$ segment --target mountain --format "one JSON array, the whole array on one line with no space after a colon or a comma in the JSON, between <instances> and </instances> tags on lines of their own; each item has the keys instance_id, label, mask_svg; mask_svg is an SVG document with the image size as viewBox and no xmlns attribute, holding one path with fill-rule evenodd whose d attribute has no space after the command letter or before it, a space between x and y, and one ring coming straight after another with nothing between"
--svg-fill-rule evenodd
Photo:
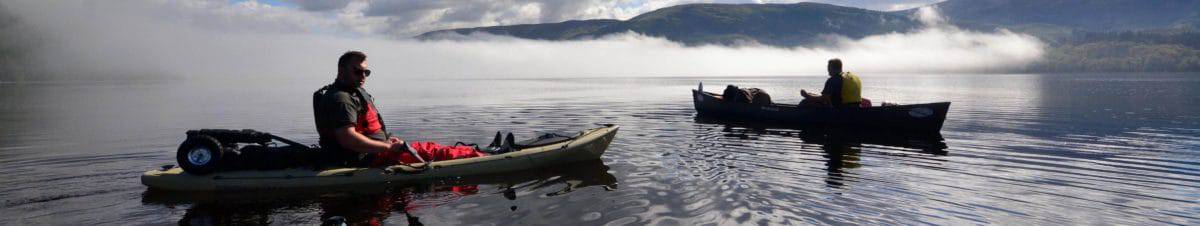
<instances>
[{"instance_id":1,"label":"mountain","mask_svg":"<svg viewBox=\"0 0 1200 226\"><path fill-rule=\"evenodd\" d=\"M1200 10L1198 10L1188 17L1175 22L1172 26L1172 28L1194 31L1200 31Z\"/></svg>"},{"instance_id":2,"label":"mountain","mask_svg":"<svg viewBox=\"0 0 1200 226\"><path fill-rule=\"evenodd\" d=\"M1043 59L1029 67L1030 71L1043 72L1119 71L1200 71L1200 22L1200 0L948 0L934 5L948 20L960 27L976 30L992 30L998 28L1034 35L1049 44ZM907 10L899 13L911 15L917 10Z\"/></svg>"},{"instance_id":3,"label":"mountain","mask_svg":"<svg viewBox=\"0 0 1200 226\"><path fill-rule=\"evenodd\" d=\"M589 20L544 24L534 24L442 30L429 32L416 37L422 39L435 39L447 34L467 34L479 32L543 40L568 40L630 32L665 38L690 45L757 43L785 47L809 44L820 41L824 34L835 34L855 38L884 33L910 30L920 25L915 19L916 9L891 12L883 12L818 3L797 3L790 4L691 4L668 7L643 14L626 21L612 20ZM1166 29L1200 31L1200 0L948 0L932 5L955 25L966 29L989 31L999 28L1035 35L1053 42L1071 37L1075 32L1111 32Z\"/></svg>"},{"instance_id":4,"label":"mountain","mask_svg":"<svg viewBox=\"0 0 1200 226\"><path fill-rule=\"evenodd\" d=\"M1032 72L1099 71L1200 71L1200 0L947 0L934 5L943 16L960 28L981 31L1004 29L1036 36L1048 44L1043 60L1028 67ZM422 39L436 39L447 35L480 32L543 40L571 40L630 32L664 38L689 45L717 44L734 45L753 43L784 47L818 44L830 34L856 38L883 33L908 31L921 26L916 19L916 9L886 12L816 3L790 4L691 4L663 8L626 20L590 20L545 24L534 24L431 31L416 37Z\"/></svg>"},{"instance_id":5,"label":"mountain","mask_svg":"<svg viewBox=\"0 0 1200 226\"><path fill-rule=\"evenodd\" d=\"M550 40L568 40L589 37L597 37L619 33L634 32L650 36L661 37L690 45L758 43L779 46L793 46L817 42L826 34L836 34L854 38L891 32L912 30L921 24L909 16L899 14L817 3L798 3L794 4L690 4L663 8L624 21L604 20L570 21L559 23L504 26L443 30L429 32L416 36L420 39L434 39L449 34L468 34L472 32L483 32L524 38Z\"/></svg>"},{"instance_id":6,"label":"mountain","mask_svg":"<svg viewBox=\"0 0 1200 226\"><path fill-rule=\"evenodd\" d=\"M497 35L504 35L527 39L548 40L567 40L580 38L594 33L598 30L612 24L619 23L619 20L600 19L598 20L574 20L557 23L539 24L530 24L501 26L453 29L428 32L421 34L416 38L425 39L433 39L455 35L467 35L472 33L481 32Z\"/></svg>"},{"instance_id":7,"label":"mountain","mask_svg":"<svg viewBox=\"0 0 1200 226\"><path fill-rule=\"evenodd\" d=\"M1027 27L1056 27L1069 30L1073 29L1096 32L1140 30L1172 28L1194 28L1200 18L1200 0L948 0L934 5L950 21L961 24L988 25L1020 29ZM907 10L906 13L915 13L915 10Z\"/></svg>"}]
</instances>

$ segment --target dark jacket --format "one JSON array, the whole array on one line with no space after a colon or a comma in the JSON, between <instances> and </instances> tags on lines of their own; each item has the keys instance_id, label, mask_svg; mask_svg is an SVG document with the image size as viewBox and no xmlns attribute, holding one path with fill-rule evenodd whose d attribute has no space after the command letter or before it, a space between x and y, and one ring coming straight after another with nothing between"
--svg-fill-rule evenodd
<instances>
[{"instance_id":1,"label":"dark jacket","mask_svg":"<svg viewBox=\"0 0 1200 226\"><path fill-rule=\"evenodd\" d=\"M842 102L842 92L843 80L842 76L830 76L825 82L823 89L821 92L822 96L826 96L830 98L830 103L833 103L835 105Z\"/></svg>"},{"instance_id":2,"label":"dark jacket","mask_svg":"<svg viewBox=\"0 0 1200 226\"><path fill-rule=\"evenodd\" d=\"M319 143L326 158L340 165L356 166L368 163L371 155L367 155L342 147L338 141L333 130L347 126L361 126L363 117L367 112L367 105L374 106L374 99L365 89L342 84L336 81L314 92L313 99L314 116L318 133L320 137ZM384 141L388 136L385 124L379 132L372 134L363 134L372 139ZM383 119L376 107L376 116L382 126Z\"/></svg>"}]
</instances>

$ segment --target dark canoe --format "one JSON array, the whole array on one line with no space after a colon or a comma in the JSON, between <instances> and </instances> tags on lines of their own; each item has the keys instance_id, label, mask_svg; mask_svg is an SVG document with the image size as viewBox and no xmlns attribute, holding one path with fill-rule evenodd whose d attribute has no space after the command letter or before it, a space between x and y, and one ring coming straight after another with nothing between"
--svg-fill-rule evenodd
<instances>
[{"instance_id":1,"label":"dark canoe","mask_svg":"<svg viewBox=\"0 0 1200 226\"><path fill-rule=\"evenodd\" d=\"M836 126L846 126L860 128L881 128L910 131L935 132L940 131L947 114L950 102L945 102L889 106L877 106L865 108L801 107L797 105L783 104L775 104L765 105L741 103L731 103L722 101L719 94L705 92L692 89L695 107L699 116L732 119L742 121L793 126L817 126L821 125Z\"/></svg>"},{"instance_id":2,"label":"dark canoe","mask_svg":"<svg viewBox=\"0 0 1200 226\"><path fill-rule=\"evenodd\" d=\"M804 143L837 146L852 146L866 144L903 148L933 155L946 155L948 147L940 132L926 132L906 130L900 130L873 128L863 128L824 126L791 126L760 123L713 117L697 116L694 121L697 123L723 126L722 132L724 136L746 139L757 136L799 137Z\"/></svg>"}]
</instances>

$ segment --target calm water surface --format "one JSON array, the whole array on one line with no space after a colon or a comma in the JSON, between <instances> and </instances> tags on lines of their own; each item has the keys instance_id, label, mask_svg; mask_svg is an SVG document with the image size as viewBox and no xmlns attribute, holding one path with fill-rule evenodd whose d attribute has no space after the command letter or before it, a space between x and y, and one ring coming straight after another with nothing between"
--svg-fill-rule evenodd
<instances>
[{"instance_id":1,"label":"calm water surface","mask_svg":"<svg viewBox=\"0 0 1200 226\"><path fill-rule=\"evenodd\" d=\"M150 191L138 182L141 172L174 163L174 150L190 128L253 128L315 144L309 94L327 81L185 81L129 83L0 84L0 225L25 224L312 224L337 215L358 223L455 225L460 224L540 225L701 224L1044 224L1200 225L1200 76L1189 74L965 75L864 75L864 95L874 100L903 103L953 101L941 139L856 131L773 128L696 117L689 91L702 81L713 91L730 83L766 89L777 102L797 102L800 88L819 89L822 77L532 79L520 80L417 80L374 76L368 83L390 128L411 140L486 142L497 129L532 137L536 132L581 130L597 123L617 123L623 127L602 160L481 177L444 179L415 183L267 193L177 193Z\"/></svg>"}]
</instances>

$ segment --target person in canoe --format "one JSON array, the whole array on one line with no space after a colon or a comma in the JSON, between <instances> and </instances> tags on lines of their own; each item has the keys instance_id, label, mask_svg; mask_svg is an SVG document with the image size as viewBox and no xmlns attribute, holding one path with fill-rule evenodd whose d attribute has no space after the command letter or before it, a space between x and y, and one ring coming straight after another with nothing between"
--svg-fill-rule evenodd
<instances>
[{"instance_id":1,"label":"person in canoe","mask_svg":"<svg viewBox=\"0 0 1200 226\"><path fill-rule=\"evenodd\" d=\"M842 60L835 58L829 60L827 66L829 77L825 82L821 95L816 95L808 93L807 91L801 90L801 94L804 98L799 105L803 106L823 106L846 107L860 107L863 101L861 97L861 81L857 76L850 72L843 72Z\"/></svg>"},{"instance_id":2,"label":"person in canoe","mask_svg":"<svg viewBox=\"0 0 1200 226\"><path fill-rule=\"evenodd\" d=\"M338 59L336 79L333 83L318 90L314 95L314 112L323 159L335 165L363 167L378 167L394 165L398 163L410 164L425 161L435 161L482 156L486 154L471 146L448 146L430 142L408 142L388 132L372 96L364 88L365 81L371 74L368 65L366 54L358 51L350 51L345 53ZM417 153L419 158L413 155Z\"/></svg>"}]
</instances>

